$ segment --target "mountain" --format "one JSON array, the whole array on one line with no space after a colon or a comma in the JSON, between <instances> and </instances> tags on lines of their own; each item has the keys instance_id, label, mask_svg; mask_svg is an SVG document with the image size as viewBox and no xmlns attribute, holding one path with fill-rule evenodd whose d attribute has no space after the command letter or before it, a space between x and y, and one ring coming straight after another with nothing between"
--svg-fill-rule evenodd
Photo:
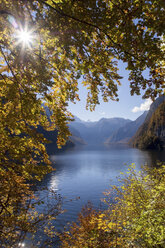
<instances>
[{"instance_id":1,"label":"mountain","mask_svg":"<svg viewBox=\"0 0 165 248\"><path fill-rule=\"evenodd\" d=\"M46 143L46 147L49 154L58 150L57 145L57 137L58 133L57 130L51 131L47 131L43 128L40 126L38 126L37 131L42 134L43 134L45 138L49 141L51 142L47 144ZM79 133L76 129L72 128L70 128L70 130L72 134L72 136L70 136L68 141L67 141L65 146L63 146L61 150L66 150L68 148L74 147L76 145L85 145L85 143L83 139L81 137Z\"/></svg>"},{"instance_id":2,"label":"mountain","mask_svg":"<svg viewBox=\"0 0 165 248\"><path fill-rule=\"evenodd\" d=\"M114 132L121 127L130 122L130 120L122 118L103 118L96 122L86 122L79 120L81 119L76 120L73 122L71 122L69 126L79 131L80 135L85 142L90 145L94 145L103 144L107 138L107 137L111 136L113 132Z\"/></svg>"},{"instance_id":3,"label":"mountain","mask_svg":"<svg viewBox=\"0 0 165 248\"><path fill-rule=\"evenodd\" d=\"M57 137L58 133L57 130L52 131L48 131L43 128L40 126L38 126L37 131L42 134L43 134L43 135L49 142L50 143L46 144L46 147L48 154L52 154L58 150L57 143ZM68 140L65 146L63 146L61 150L64 150L71 147L75 146L74 142L70 140Z\"/></svg>"},{"instance_id":4,"label":"mountain","mask_svg":"<svg viewBox=\"0 0 165 248\"><path fill-rule=\"evenodd\" d=\"M135 148L136 147L143 149L162 149L165 145L165 96L160 96L162 97L157 98L155 102L153 102L147 115L145 121L141 127L140 127L131 141L131 142Z\"/></svg>"},{"instance_id":5,"label":"mountain","mask_svg":"<svg viewBox=\"0 0 165 248\"><path fill-rule=\"evenodd\" d=\"M128 142L135 134L138 129L143 123L147 115L147 111L146 111L134 121L131 121L127 123L122 127L120 128L109 137L105 142L106 144L115 143L128 143Z\"/></svg>"}]
</instances>

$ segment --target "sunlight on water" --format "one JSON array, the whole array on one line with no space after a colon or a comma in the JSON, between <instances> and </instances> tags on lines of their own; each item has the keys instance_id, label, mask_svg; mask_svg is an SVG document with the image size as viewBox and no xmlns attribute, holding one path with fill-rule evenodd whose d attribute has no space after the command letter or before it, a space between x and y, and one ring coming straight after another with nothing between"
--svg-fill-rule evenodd
<instances>
[{"instance_id":1,"label":"sunlight on water","mask_svg":"<svg viewBox=\"0 0 165 248\"><path fill-rule=\"evenodd\" d=\"M57 191L59 190L59 186L58 185L59 183L56 175L53 175L50 180L50 189Z\"/></svg>"}]
</instances>

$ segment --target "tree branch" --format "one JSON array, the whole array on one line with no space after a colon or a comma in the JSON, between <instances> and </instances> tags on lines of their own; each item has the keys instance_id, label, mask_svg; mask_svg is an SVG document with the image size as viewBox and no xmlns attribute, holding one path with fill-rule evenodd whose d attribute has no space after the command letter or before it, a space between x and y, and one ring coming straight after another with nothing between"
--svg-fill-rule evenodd
<instances>
[{"instance_id":1,"label":"tree branch","mask_svg":"<svg viewBox=\"0 0 165 248\"><path fill-rule=\"evenodd\" d=\"M37 0L42 3L43 3L43 4L57 12L60 15L66 17L75 21L86 25L94 28L98 30L103 33L104 33L105 36L111 41L114 46L113 48L116 50L117 48L115 47L117 47L122 50L123 50L123 52L128 55L137 59L138 61L139 59L136 55L129 52L125 50L124 51L121 45L120 44L113 41L113 40L107 32L103 29L97 26L96 24L90 23L86 21L79 19L78 18L65 13L60 9L58 7L58 9L44 1L45 0ZM55 6L57 6L57 2L56 4L53 0L52 2L53 2ZM118 54L120 53L118 52L117 52Z\"/></svg>"}]
</instances>

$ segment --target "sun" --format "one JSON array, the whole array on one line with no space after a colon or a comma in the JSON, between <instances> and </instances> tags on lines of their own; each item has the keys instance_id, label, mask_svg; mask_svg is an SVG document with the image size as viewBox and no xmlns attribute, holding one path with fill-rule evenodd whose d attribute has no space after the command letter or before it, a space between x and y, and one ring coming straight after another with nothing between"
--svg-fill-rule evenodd
<instances>
[{"instance_id":1,"label":"sun","mask_svg":"<svg viewBox=\"0 0 165 248\"><path fill-rule=\"evenodd\" d=\"M33 38L33 33L32 31L27 29L26 27L25 29L23 29L17 30L16 37L17 41L17 45L20 44L22 44L23 47L28 47L30 48L32 44L33 40L34 36Z\"/></svg>"},{"instance_id":2,"label":"sun","mask_svg":"<svg viewBox=\"0 0 165 248\"><path fill-rule=\"evenodd\" d=\"M32 37L30 33L30 32L22 30L22 31L19 32L18 36L17 36L20 41L21 42L29 44L31 41L32 43Z\"/></svg>"}]
</instances>

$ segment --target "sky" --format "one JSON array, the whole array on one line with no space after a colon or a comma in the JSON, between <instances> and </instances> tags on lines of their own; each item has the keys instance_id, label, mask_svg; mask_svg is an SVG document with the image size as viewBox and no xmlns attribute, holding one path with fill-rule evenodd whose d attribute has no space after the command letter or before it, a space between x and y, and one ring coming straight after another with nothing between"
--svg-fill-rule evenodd
<instances>
[{"instance_id":1,"label":"sky","mask_svg":"<svg viewBox=\"0 0 165 248\"><path fill-rule=\"evenodd\" d=\"M95 111L91 112L90 110L87 111L85 107L86 105L86 98L87 92L84 86L81 85L81 81L79 84L79 90L80 102L75 103L77 104L70 103L68 108L71 113L76 116L82 120L87 121L97 121L102 118L106 118L121 117L127 119L134 120L138 118L145 110L148 110L152 102L149 98L144 100L141 95L139 96L136 95L132 96L130 94L130 90L128 78L129 70L128 72L125 68L125 64L121 62L119 62L119 73L123 78L121 81L122 86L119 86L119 90L118 92L119 98L119 102L116 102L111 100L110 99L108 103L101 100L100 99L100 104L96 107Z\"/></svg>"}]
</instances>

